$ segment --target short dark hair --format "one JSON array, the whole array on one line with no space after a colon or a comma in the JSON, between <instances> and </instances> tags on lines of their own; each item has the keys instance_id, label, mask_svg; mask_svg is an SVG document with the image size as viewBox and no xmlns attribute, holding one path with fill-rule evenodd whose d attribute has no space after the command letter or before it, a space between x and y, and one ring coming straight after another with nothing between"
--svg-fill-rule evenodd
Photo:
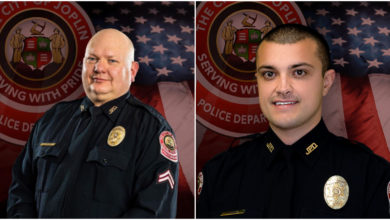
<instances>
[{"instance_id":1,"label":"short dark hair","mask_svg":"<svg viewBox=\"0 0 390 220\"><path fill-rule=\"evenodd\" d=\"M281 44L291 44L306 39L311 39L315 41L317 45L317 51L320 59L322 63L322 72L325 73L328 69L330 65L330 53L328 44L324 37L319 33L315 30L300 24L284 24L276 27L266 34L262 40L259 45L260 46L263 41L273 42Z\"/></svg>"}]
</instances>

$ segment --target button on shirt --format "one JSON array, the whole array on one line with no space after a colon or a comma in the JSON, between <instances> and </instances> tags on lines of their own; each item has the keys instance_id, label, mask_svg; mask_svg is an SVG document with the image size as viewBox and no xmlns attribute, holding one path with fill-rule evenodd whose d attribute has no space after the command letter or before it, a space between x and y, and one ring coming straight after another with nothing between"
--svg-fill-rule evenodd
<instances>
[{"instance_id":1,"label":"button on shirt","mask_svg":"<svg viewBox=\"0 0 390 220\"><path fill-rule=\"evenodd\" d=\"M176 213L178 170L178 162L168 156L161 153L167 146L160 142L162 132L171 135L174 139L172 130L164 118L152 108L142 103L128 93L99 107L95 107L87 97L76 101L59 103L47 112L36 124L24 149L16 161L13 170L13 179L10 187L8 203L8 217L14 217L33 218L37 217L51 218L71 217L106 218L121 217L136 218L159 217L170 218L175 217ZM168 176L170 181L161 181L161 175ZM175 145L171 149L171 154L177 153Z\"/></svg>"},{"instance_id":2,"label":"button on shirt","mask_svg":"<svg viewBox=\"0 0 390 220\"><path fill-rule=\"evenodd\" d=\"M365 217L389 217L389 200L387 194L387 187L390 180L390 164L382 158L372 153L368 148L361 144L351 142L341 137L337 137L328 131L322 120L313 130L292 145L288 146L283 143L271 129L264 134L254 140L233 148L217 156L206 164L203 169L203 187L197 202L197 217L204 218L224 217L233 218L254 218L323 217L350 217L354 218ZM328 181L333 176L345 178L346 184L333 183ZM339 208L332 204L328 205L329 199L338 199L340 204L345 203L343 207ZM340 194L332 194L324 189L326 182L336 192Z\"/></svg>"}]
</instances>

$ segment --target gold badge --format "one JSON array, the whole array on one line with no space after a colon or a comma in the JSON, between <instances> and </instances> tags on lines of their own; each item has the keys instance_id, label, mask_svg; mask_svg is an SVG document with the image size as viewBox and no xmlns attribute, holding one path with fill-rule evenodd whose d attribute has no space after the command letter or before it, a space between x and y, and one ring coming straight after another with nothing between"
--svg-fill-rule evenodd
<instances>
[{"instance_id":1,"label":"gold badge","mask_svg":"<svg viewBox=\"0 0 390 220\"><path fill-rule=\"evenodd\" d=\"M110 115L117 110L118 107L117 106L113 106L109 109L109 113Z\"/></svg>"},{"instance_id":2,"label":"gold badge","mask_svg":"<svg viewBox=\"0 0 390 220\"><path fill-rule=\"evenodd\" d=\"M85 109L85 106L84 105L80 105L80 109L82 113Z\"/></svg>"},{"instance_id":3,"label":"gold badge","mask_svg":"<svg viewBox=\"0 0 390 220\"><path fill-rule=\"evenodd\" d=\"M118 145L122 142L125 137L125 129L121 126L115 126L110 132L107 140L107 144L112 147L114 147Z\"/></svg>"},{"instance_id":4,"label":"gold badge","mask_svg":"<svg viewBox=\"0 0 390 220\"><path fill-rule=\"evenodd\" d=\"M349 195L349 187L347 181L342 177L338 175L333 175L335 176L330 177L325 184L324 189L324 198L326 202L329 207L336 210L341 208L347 203Z\"/></svg>"}]
</instances>

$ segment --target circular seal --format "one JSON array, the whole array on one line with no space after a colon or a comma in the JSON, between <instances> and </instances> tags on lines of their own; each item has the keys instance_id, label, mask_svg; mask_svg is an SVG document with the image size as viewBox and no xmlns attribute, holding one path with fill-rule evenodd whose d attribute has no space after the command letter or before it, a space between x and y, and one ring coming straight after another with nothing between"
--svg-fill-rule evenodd
<instances>
[{"instance_id":1,"label":"circular seal","mask_svg":"<svg viewBox=\"0 0 390 220\"><path fill-rule=\"evenodd\" d=\"M125 137L126 132L124 128L125 127L119 126L115 126L110 132L107 140L107 144L111 147L114 147L118 145L122 142Z\"/></svg>"},{"instance_id":2,"label":"circular seal","mask_svg":"<svg viewBox=\"0 0 390 220\"><path fill-rule=\"evenodd\" d=\"M258 91L255 75L256 63L255 63L257 47L264 35L278 25L285 23L295 23L306 24L304 17L296 4L291 2L201 2L197 8L196 22L197 26L197 56L196 60L197 70L197 118L203 125L221 134L236 137L265 131L268 127L268 123L261 112L258 102Z\"/></svg>"},{"instance_id":3,"label":"circular seal","mask_svg":"<svg viewBox=\"0 0 390 220\"><path fill-rule=\"evenodd\" d=\"M172 133L168 131L164 131L160 134L159 139L159 140L161 148L160 153L166 158L174 162L178 162L178 155L177 151L176 142Z\"/></svg>"},{"instance_id":4,"label":"circular seal","mask_svg":"<svg viewBox=\"0 0 390 220\"><path fill-rule=\"evenodd\" d=\"M202 172L199 172L197 179L197 186L198 184L197 192L198 197L200 194L201 194L203 186L204 181L203 174Z\"/></svg>"},{"instance_id":5,"label":"circular seal","mask_svg":"<svg viewBox=\"0 0 390 220\"><path fill-rule=\"evenodd\" d=\"M330 177L325 184L324 189L324 198L326 202L326 203L330 208L335 209L335 210L340 209L347 203L349 195L349 187L347 181L342 177L338 175L333 175L335 176Z\"/></svg>"},{"instance_id":6,"label":"circular seal","mask_svg":"<svg viewBox=\"0 0 390 220\"><path fill-rule=\"evenodd\" d=\"M48 109L54 104L60 101L72 100L80 97L83 93L81 80L82 62L85 48L94 31L92 23L82 8L76 2L5 2L0 5L0 59L0 104L6 114L1 116L4 123L0 123L1 127L0 138L12 143L21 145L25 143L35 121Z\"/></svg>"}]
</instances>

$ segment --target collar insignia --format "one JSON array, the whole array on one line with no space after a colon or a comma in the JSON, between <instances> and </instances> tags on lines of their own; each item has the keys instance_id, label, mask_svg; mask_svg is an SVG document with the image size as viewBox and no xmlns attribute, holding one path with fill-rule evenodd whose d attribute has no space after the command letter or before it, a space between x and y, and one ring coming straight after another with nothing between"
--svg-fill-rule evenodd
<instances>
[{"instance_id":1,"label":"collar insignia","mask_svg":"<svg viewBox=\"0 0 390 220\"><path fill-rule=\"evenodd\" d=\"M318 146L317 144L313 142L313 143L306 148L306 155L308 155L312 153Z\"/></svg>"},{"instance_id":2,"label":"collar insignia","mask_svg":"<svg viewBox=\"0 0 390 220\"><path fill-rule=\"evenodd\" d=\"M270 142L269 141L266 145L268 149L270 152L271 154L273 152L274 148L273 144Z\"/></svg>"},{"instance_id":3,"label":"collar insignia","mask_svg":"<svg viewBox=\"0 0 390 220\"><path fill-rule=\"evenodd\" d=\"M117 110L118 107L117 106L113 106L109 109L109 113L110 115Z\"/></svg>"}]
</instances>

